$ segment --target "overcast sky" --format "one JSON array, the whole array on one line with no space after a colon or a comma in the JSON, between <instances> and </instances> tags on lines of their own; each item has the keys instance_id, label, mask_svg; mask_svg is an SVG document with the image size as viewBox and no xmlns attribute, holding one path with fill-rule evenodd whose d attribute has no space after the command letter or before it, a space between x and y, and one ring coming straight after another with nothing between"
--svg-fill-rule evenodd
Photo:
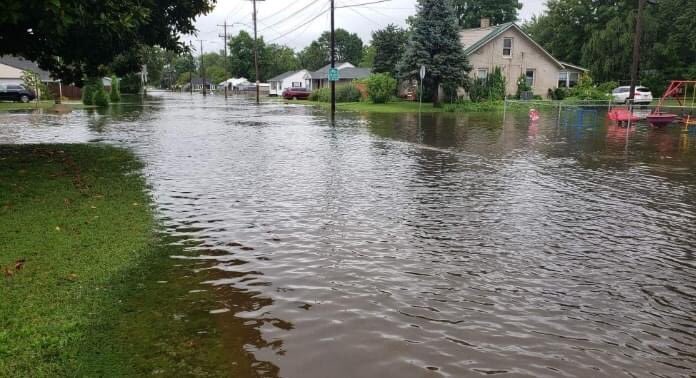
<instances>
[{"instance_id":1,"label":"overcast sky","mask_svg":"<svg viewBox=\"0 0 696 378\"><path fill-rule=\"evenodd\" d=\"M319 37L322 32L330 28L329 9L329 0L259 0L257 3L259 35L268 43L276 43L286 45L298 50L303 48ZM373 2L377 0L336 0L336 26L357 34L367 43L371 38L371 32L392 23L403 26L407 17L415 13L416 0L389 0L382 3L345 8L337 8L343 6ZM215 10L211 13L198 19L196 24L199 31L197 38L185 37L185 41L193 40L197 50L201 44L196 39L204 40L204 50L208 52L221 50L223 45L221 36L223 28L216 26L226 21L233 26L228 27L228 34L236 35L242 28L252 33L252 5L250 0L218 0ZM523 7L520 13L520 20L528 20L532 15L542 13L545 0L522 0Z\"/></svg>"}]
</instances>

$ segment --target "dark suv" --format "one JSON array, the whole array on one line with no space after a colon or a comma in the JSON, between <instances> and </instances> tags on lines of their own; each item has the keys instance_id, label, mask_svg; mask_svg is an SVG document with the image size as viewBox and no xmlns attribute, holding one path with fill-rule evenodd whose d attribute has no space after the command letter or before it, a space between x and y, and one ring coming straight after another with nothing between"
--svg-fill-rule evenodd
<instances>
[{"instance_id":1,"label":"dark suv","mask_svg":"<svg viewBox=\"0 0 696 378\"><path fill-rule=\"evenodd\" d=\"M36 97L34 92L25 88L20 85L10 85L0 84L0 101L13 101L26 103L35 99Z\"/></svg>"}]
</instances>

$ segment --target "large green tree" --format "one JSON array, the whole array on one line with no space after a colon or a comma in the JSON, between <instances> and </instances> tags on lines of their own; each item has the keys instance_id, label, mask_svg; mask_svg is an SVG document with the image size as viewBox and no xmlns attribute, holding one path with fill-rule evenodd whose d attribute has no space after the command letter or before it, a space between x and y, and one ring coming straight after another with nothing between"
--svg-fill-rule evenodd
<instances>
[{"instance_id":1,"label":"large green tree","mask_svg":"<svg viewBox=\"0 0 696 378\"><path fill-rule=\"evenodd\" d=\"M229 62L230 60L229 66L231 75L237 77L243 77L248 79L251 81L255 80L254 51L254 39L248 32L241 30L238 35L230 38L228 51L230 55ZM259 50L262 51L265 47L265 43L262 37L258 39Z\"/></svg>"},{"instance_id":2,"label":"large green tree","mask_svg":"<svg viewBox=\"0 0 696 378\"><path fill-rule=\"evenodd\" d=\"M349 32L340 28L335 30L336 60L338 62L348 62L357 66L362 61L363 47L363 43L357 34ZM328 59L330 59L330 47L331 33L327 31L323 33L317 41L326 55Z\"/></svg>"},{"instance_id":3,"label":"large green tree","mask_svg":"<svg viewBox=\"0 0 696 378\"><path fill-rule=\"evenodd\" d=\"M329 58L326 51L322 47L316 40L311 43L306 47L297 55L300 62L301 66L311 71L317 70L322 67L329 63Z\"/></svg>"},{"instance_id":4,"label":"large green tree","mask_svg":"<svg viewBox=\"0 0 696 378\"><path fill-rule=\"evenodd\" d=\"M372 44L375 49L375 55L373 67L374 72L381 73L387 73L393 76L397 76L397 66L405 49L408 39L408 31L391 24L385 28L372 33Z\"/></svg>"},{"instance_id":5,"label":"large green tree","mask_svg":"<svg viewBox=\"0 0 696 378\"><path fill-rule=\"evenodd\" d=\"M116 57L142 46L158 46L170 50L181 50L178 35L194 33L195 29L194 23L196 16L211 11L215 0L153 0L147 1L125 0L107 0L93 1L71 0L4 0L0 14L0 54L13 54L38 62L42 68L49 70L66 81L81 82L85 75L94 76L104 73Z\"/></svg>"},{"instance_id":6,"label":"large green tree","mask_svg":"<svg viewBox=\"0 0 696 378\"><path fill-rule=\"evenodd\" d=\"M464 84L471 69L459 39L457 19L450 0L418 0L417 13L413 20L411 33L403 56L399 64L399 73L402 79L410 80L418 78L421 65L425 66L427 73L423 84L431 90L433 105L440 106L439 89L441 85L445 88L455 88Z\"/></svg>"},{"instance_id":7,"label":"large green tree","mask_svg":"<svg viewBox=\"0 0 696 378\"><path fill-rule=\"evenodd\" d=\"M522 2L518 0L453 0L453 5L460 25L464 28L474 28L480 26L480 19L484 17L490 18L492 25L500 24L517 20L518 11L522 8Z\"/></svg>"},{"instance_id":8,"label":"large green tree","mask_svg":"<svg viewBox=\"0 0 696 378\"><path fill-rule=\"evenodd\" d=\"M357 66L362 62L363 50L363 43L357 34L349 32L340 28L335 30L336 62L348 62ZM304 67L310 70L316 70L330 63L330 41L331 35L328 31L321 34L320 38L313 42L298 54L298 58Z\"/></svg>"},{"instance_id":9,"label":"large green tree","mask_svg":"<svg viewBox=\"0 0 696 378\"><path fill-rule=\"evenodd\" d=\"M264 51L264 58L263 62L264 70L264 76L265 80L283 73L285 72L298 70L300 67L300 63L293 49L289 47L275 44L269 44Z\"/></svg>"},{"instance_id":10,"label":"large green tree","mask_svg":"<svg viewBox=\"0 0 696 378\"><path fill-rule=\"evenodd\" d=\"M582 65L590 69L594 78L599 81L627 81L630 77L630 68L632 57L632 40L634 36L637 1L613 0L548 0L546 11L525 24L525 30L538 42L558 59ZM644 32L642 36L641 57L641 80L649 80L655 92L659 92L668 79L692 78L692 73L696 74L696 40L693 36L696 29L696 8L691 0L659 0L656 5L649 5L644 14Z\"/></svg>"}]
</instances>

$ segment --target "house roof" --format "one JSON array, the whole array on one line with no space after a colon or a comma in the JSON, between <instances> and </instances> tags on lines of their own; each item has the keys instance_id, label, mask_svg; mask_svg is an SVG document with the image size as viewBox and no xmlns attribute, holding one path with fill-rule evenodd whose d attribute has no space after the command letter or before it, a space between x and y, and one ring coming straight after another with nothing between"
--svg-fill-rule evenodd
<instances>
[{"instance_id":1,"label":"house roof","mask_svg":"<svg viewBox=\"0 0 696 378\"><path fill-rule=\"evenodd\" d=\"M38 74L42 81L53 81L49 72L41 69L38 66L35 62L23 59L24 58L8 55L0 56L0 63L9 66L25 71L30 71Z\"/></svg>"},{"instance_id":2,"label":"house roof","mask_svg":"<svg viewBox=\"0 0 696 378\"><path fill-rule=\"evenodd\" d=\"M587 72L590 70L579 66L561 61L560 63L565 67L563 68L568 68L577 70L585 72Z\"/></svg>"},{"instance_id":3,"label":"house roof","mask_svg":"<svg viewBox=\"0 0 696 378\"><path fill-rule=\"evenodd\" d=\"M303 70L289 71L276 76L270 79L268 79L269 83L271 81L281 81L295 74L300 72L305 71L304 68Z\"/></svg>"},{"instance_id":4,"label":"house roof","mask_svg":"<svg viewBox=\"0 0 696 378\"><path fill-rule=\"evenodd\" d=\"M555 63L560 67L563 68L563 64L542 47L521 29L518 25L513 22L509 22L504 24L483 28L463 29L460 33L460 39L464 47L464 51L466 55L470 55L499 36L506 31L513 28L526 38Z\"/></svg>"},{"instance_id":5,"label":"house roof","mask_svg":"<svg viewBox=\"0 0 696 378\"><path fill-rule=\"evenodd\" d=\"M367 77L371 74L372 70L371 68L366 68L350 67L348 68L344 68L339 70L340 74L340 79L361 79Z\"/></svg>"},{"instance_id":6,"label":"house roof","mask_svg":"<svg viewBox=\"0 0 696 378\"><path fill-rule=\"evenodd\" d=\"M310 72L310 75L312 79L322 79L327 77L328 76L328 72L331 67L331 65L329 64L325 66L316 71L312 72ZM351 63L347 62L337 62L336 61L335 66L341 71L347 68L355 68Z\"/></svg>"}]
</instances>

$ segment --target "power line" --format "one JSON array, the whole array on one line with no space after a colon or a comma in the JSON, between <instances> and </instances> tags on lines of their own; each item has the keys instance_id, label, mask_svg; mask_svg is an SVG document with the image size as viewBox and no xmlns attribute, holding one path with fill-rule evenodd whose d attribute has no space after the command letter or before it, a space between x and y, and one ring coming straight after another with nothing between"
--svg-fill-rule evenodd
<instances>
[{"instance_id":1,"label":"power line","mask_svg":"<svg viewBox=\"0 0 696 378\"><path fill-rule=\"evenodd\" d=\"M348 5L338 6L334 7L337 9L342 8L349 8L362 6L376 4L383 3L391 1L392 0L375 0L377 1L368 2L357 4L352 4Z\"/></svg>"},{"instance_id":2,"label":"power line","mask_svg":"<svg viewBox=\"0 0 696 378\"><path fill-rule=\"evenodd\" d=\"M294 26L286 31L283 35L268 41L270 43L278 40L282 38L287 36L292 33L296 33L297 29L307 26L313 22L317 20L317 18L328 12L330 10L330 6L324 9L317 14L313 15L299 24Z\"/></svg>"}]
</instances>

